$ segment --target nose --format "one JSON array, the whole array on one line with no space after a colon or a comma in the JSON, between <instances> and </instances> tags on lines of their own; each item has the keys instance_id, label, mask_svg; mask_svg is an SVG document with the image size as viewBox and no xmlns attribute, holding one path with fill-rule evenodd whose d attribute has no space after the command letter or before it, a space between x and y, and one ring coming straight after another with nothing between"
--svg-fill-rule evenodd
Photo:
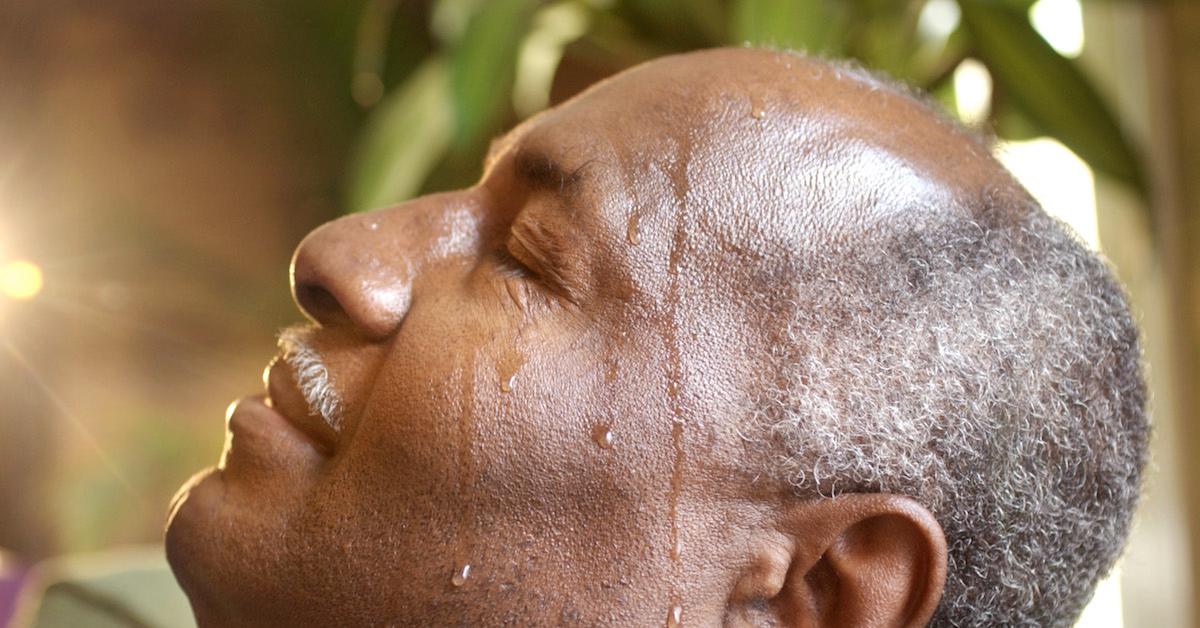
<instances>
[{"instance_id":1,"label":"nose","mask_svg":"<svg viewBox=\"0 0 1200 628\"><path fill-rule=\"evenodd\" d=\"M373 340L383 340L394 334L410 308L416 275L433 255L452 255L471 248L461 233L464 212L450 208L451 195L436 195L393 208L344 217L321 226L308 235L295 250L291 266L292 295L297 305L310 319L326 327L349 326Z\"/></svg>"}]
</instances>

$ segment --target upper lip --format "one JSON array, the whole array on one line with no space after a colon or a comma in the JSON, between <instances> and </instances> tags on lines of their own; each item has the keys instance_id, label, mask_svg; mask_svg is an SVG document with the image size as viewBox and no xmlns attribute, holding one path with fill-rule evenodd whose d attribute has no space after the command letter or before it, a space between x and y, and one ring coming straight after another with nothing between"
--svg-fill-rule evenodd
<instances>
[{"instance_id":1,"label":"upper lip","mask_svg":"<svg viewBox=\"0 0 1200 628\"><path fill-rule=\"evenodd\" d=\"M319 449L327 454L332 453L337 443L338 435L319 414L314 413L298 387L293 369L283 357L279 355L268 367L264 378L269 404L279 412L282 416L315 442Z\"/></svg>"}]
</instances>

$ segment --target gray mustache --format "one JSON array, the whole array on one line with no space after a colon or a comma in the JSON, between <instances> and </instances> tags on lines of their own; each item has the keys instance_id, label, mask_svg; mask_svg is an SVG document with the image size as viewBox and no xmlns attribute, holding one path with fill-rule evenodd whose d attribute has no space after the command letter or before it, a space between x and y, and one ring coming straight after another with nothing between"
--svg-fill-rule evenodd
<instances>
[{"instance_id":1,"label":"gray mustache","mask_svg":"<svg viewBox=\"0 0 1200 628\"><path fill-rule=\"evenodd\" d=\"M278 335L278 346L282 352L283 358L291 367L296 377L298 387L306 401L312 414L319 415L334 431L340 431L341 427L343 406L332 376L319 354L310 344L309 338L313 328L306 326L298 326L285 329Z\"/></svg>"}]
</instances>

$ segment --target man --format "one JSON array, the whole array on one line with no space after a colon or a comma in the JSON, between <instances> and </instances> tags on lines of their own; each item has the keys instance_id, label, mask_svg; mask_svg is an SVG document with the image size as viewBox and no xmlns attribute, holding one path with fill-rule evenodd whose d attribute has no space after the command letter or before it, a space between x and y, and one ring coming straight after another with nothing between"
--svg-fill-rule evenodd
<instances>
[{"instance_id":1,"label":"man","mask_svg":"<svg viewBox=\"0 0 1200 628\"><path fill-rule=\"evenodd\" d=\"M477 186L330 223L311 234L296 251L292 272L294 299L315 325L287 331L267 376L267 397L245 398L231 408L222 463L185 487L173 508L167 536L168 557L202 625L777 625L1070 624L1121 550L1135 502L1148 438L1137 339L1122 293L1103 264L1048 218L979 143L918 100L863 73L784 53L735 48L666 58L632 69L525 123L496 143Z\"/></svg>"}]
</instances>

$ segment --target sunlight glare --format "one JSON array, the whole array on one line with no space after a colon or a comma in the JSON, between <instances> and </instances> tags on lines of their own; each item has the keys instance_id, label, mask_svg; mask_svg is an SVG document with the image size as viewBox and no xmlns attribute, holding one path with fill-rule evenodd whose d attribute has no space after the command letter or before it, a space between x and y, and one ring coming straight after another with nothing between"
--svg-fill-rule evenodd
<instances>
[{"instance_id":1,"label":"sunlight glare","mask_svg":"<svg viewBox=\"0 0 1200 628\"><path fill-rule=\"evenodd\" d=\"M1056 51L1065 56L1074 58L1079 56L1084 46L1085 40L1080 0L1039 0L1029 8L1029 17L1035 29Z\"/></svg>"},{"instance_id":2,"label":"sunlight glare","mask_svg":"<svg viewBox=\"0 0 1200 628\"><path fill-rule=\"evenodd\" d=\"M963 122L972 126L980 125L987 119L990 109L990 103L992 95L992 78L984 64L977 60L968 58L958 65L953 75L953 83L956 107Z\"/></svg>"},{"instance_id":3,"label":"sunlight glare","mask_svg":"<svg viewBox=\"0 0 1200 628\"><path fill-rule=\"evenodd\" d=\"M953 0L929 0L922 9L918 17L917 32L922 39L928 41L938 41L946 39L959 25L961 18L961 11L957 3Z\"/></svg>"},{"instance_id":4,"label":"sunlight glare","mask_svg":"<svg viewBox=\"0 0 1200 628\"><path fill-rule=\"evenodd\" d=\"M94 450L103 465L135 501L140 510L146 511L150 507L145 498L121 472L113 458L78 415L69 409L61 397L49 384L41 372L35 368L14 343L0 335L0 349L4 350L18 367L25 372L61 417L77 430L89 447Z\"/></svg>"},{"instance_id":5,"label":"sunlight glare","mask_svg":"<svg viewBox=\"0 0 1200 628\"><path fill-rule=\"evenodd\" d=\"M28 300L33 298L41 292L43 285L43 274L41 268L35 264L26 260L14 260L5 263L0 269L0 292L11 299L20 300Z\"/></svg>"},{"instance_id":6,"label":"sunlight glare","mask_svg":"<svg viewBox=\"0 0 1200 628\"><path fill-rule=\"evenodd\" d=\"M1085 162L1058 141L1045 137L1027 141L1001 143L998 147L998 158L1040 203L1047 213L1062 220L1072 227L1089 248L1099 250L1099 238L1093 173Z\"/></svg>"},{"instance_id":7,"label":"sunlight glare","mask_svg":"<svg viewBox=\"0 0 1200 628\"><path fill-rule=\"evenodd\" d=\"M1123 610L1120 592L1120 569L1114 569L1111 573L1098 584L1094 595L1090 603L1086 606L1074 628L1123 628Z\"/></svg>"}]
</instances>

